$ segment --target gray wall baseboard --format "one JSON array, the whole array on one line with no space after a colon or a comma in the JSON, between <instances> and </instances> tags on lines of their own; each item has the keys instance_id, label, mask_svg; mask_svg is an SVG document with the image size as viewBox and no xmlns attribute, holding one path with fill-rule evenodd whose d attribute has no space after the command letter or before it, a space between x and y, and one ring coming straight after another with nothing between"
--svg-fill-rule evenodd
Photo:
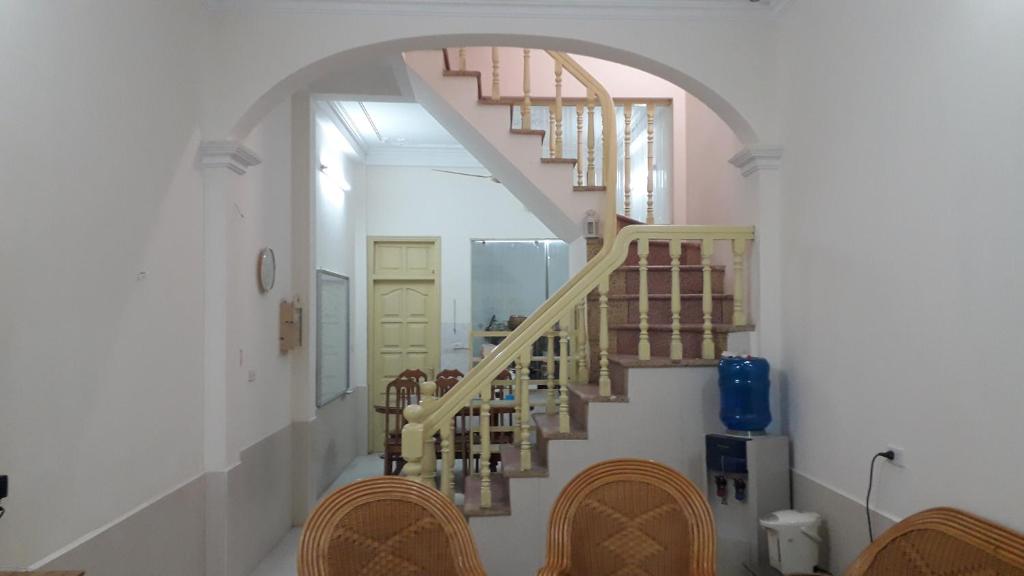
<instances>
[{"instance_id":1,"label":"gray wall baseboard","mask_svg":"<svg viewBox=\"0 0 1024 576\"><path fill-rule=\"evenodd\" d=\"M339 475L356 457L367 453L367 418L368 408L366 387L355 387L347 394L336 399L317 410L317 416L312 427L312 478L316 496L319 498L330 486Z\"/></svg>"},{"instance_id":2,"label":"gray wall baseboard","mask_svg":"<svg viewBox=\"0 0 1024 576\"><path fill-rule=\"evenodd\" d=\"M867 523L863 501L846 494L796 470L792 470L793 505L796 510L817 512L822 515L825 523L825 545L822 551L823 566L834 574L842 574L869 543ZM872 522L876 538L883 532L894 524L898 520L872 511Z\"/></svg>"},{"instance_id":3,"label":"gray wall baseboard","mask_svg":"<svg viewBox=\"0 0 1024 576\"><path fill-rule=\"evenodd\" d=\"M205 540L205 475L201 475L80 542L38 568L45 570L84 570L88 575L107 576L168 576L201 575L206 573Z\"/></svg>"}]
</instances>

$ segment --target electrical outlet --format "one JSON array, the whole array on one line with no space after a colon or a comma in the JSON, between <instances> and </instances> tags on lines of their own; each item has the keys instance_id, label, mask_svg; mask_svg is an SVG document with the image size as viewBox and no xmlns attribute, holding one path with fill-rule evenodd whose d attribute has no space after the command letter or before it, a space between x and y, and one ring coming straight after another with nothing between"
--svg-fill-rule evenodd
<instances>
[{"instance_id":1,"label":"electrical outlet","mask_svg":"<svg viewBox=\"0 0 1024 576\"><path fill-rule=\"evenodd\" d=\"M906 466L904 451L905 450L901 447L890 445L886 448L892 451L895 455L893 459L889 461L892 465L899 467L905 468Z\"/></svg>"},{"instance_id":2,"label":"electrical outlet","mask_svg":"<svg viewBox=\"0 0 1024 576\"><path fill-rule=\"evenodd\" d=\"M0 475L0 501L8 497L9 480L7 475Z\"/></svg>"}]
</instances>

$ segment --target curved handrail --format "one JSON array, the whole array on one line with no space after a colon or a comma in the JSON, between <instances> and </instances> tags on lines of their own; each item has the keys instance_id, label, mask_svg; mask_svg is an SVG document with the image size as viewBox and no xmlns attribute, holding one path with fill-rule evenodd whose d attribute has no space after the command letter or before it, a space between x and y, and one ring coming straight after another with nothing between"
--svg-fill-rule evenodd
<instances>
[{"instance_id":1,"label":"curved handrail","mask_svg":"<svg viewBox=\"0 0 1024 576\"><path fill-rule=\"evenodd\" d=\"M507 367L514 362L525 347L531 345L567 314L571 307L584 298L626 260L630 244L639 240L750 240L754 238L754 227L649 225L635 225L626 227L619 232L613 243L606 244L602 250L536 311L532 314L442 398L432 403L428 410L419 404L406 407L405 415L409 423L403 431L403 453L407 452L407 432L410 445L438 432L445 421L451 419Z\"/></svg>"},{"instance_id":2,"label":"curved handrail","mask_svg":"<svg viewBox=\"0 0 1024 576\"><path fill-rule=\"evenodd\" d=\"M614 239L618 228L616 219L617 213L616 202L617 180L617 146L615 108L614 100L605 88L575 60L565 52L547 51L550 56L590 91L596 95L601 109L602 125L603 183L606 189L605 198L604 220L605 222L603 234L606 245Z\"/></svg>"}]
</instances>

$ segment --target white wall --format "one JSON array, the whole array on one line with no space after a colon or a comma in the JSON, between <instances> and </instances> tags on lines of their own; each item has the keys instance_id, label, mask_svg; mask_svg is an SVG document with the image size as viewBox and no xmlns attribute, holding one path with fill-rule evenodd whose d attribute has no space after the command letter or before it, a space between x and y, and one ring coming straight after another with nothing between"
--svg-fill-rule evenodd
<instances>
[{"instance_id":1,"label":"white wall","mask_svg":"<svg viewBox=\"0 0 1024 576\"><path fill-rule=\"evenodd\" d=\"M199 1L171 3L98 1L86 3L4 2L0 10L4 31L0 36L0 136L0 259L5 269L0 296L0 471L11 476L11 492L0 527L0 567L24 567L198 476L202 471L202 344L203 340L202 187L194 165L199 138L198 57L200 18Z\"/></svg>"},{"instance_id":2,"label":"white wall","mask_svg":"<svg viewBox=\"0 0 1024 576\"><path fill-rule=\"evenodd\" d=\"M872 0L858 3L796 1L786 16L783 49L786 148L782 199L785 204L784 323L790 423L796 471L862 501L870 457L891 443L905 448L906 469L881 465L873 498L880 510L899 518L930 506L952 504L1024 531L1024 502L1018 484L1024 468L1021 416L1024 394L1019 331L1024 314L1018 300L1024 286L1019 247L1024 246L1024 178L1021 171L1024 88L1020 57L1024 50L1024 3L1004 1L914 3ZM866 542L865 530L832 536Z\"/></svg>"},{"instance_id":3,"label":"white wall","mask_svg":"<svg viewBox=\"0 0 1024 576\"><path fill-rule=\"evenodd\" d=\"M471 239L547 239L555 236L504 187L488 180L438 173L424 167L368 166L367 171L367 236L420 236L441 237L441 362L443 368L456 368L466 372L468 367L468 332L471 316L470 273Z\"/></svg>"},{"instance_id":4,"label":"white wall","mask_svg":"<svg viewBox=\"0 0 1024 576\"><path fill-rule=\"evenodd\" d=\"M261 157L261 164L251 167L243 178L244 186L236 199L234 212L229 214L231 240L229 290L230 298L228 343L228 440L229 454L235 454L290 424L290 357L279 352L279 301L292 298L291 200L290 193L291 169L291 109L288 101L273 109L246 140L246 144ZM275 284L268 293L259 293L256 277L257 255L265 246L274 250L277 270Z\"/></svg>"}]
</instances>

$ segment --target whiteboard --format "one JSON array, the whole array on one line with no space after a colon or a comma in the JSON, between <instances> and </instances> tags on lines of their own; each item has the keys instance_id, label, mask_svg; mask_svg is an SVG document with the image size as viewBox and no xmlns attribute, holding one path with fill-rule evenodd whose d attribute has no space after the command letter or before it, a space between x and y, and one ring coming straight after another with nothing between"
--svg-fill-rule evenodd
<instances>
[{"instance_id":1,"label":"whiteboard","mask_svg":"<svg viewBox=\"0 0 1024 576\"><path fill-rule=\"evenodd\" d=\"M349 281L347 277L323 270L317 270L316 359L317 387L317 406L320 407L349 391L351 385L349 376L350 356L350 318Z\"/></svg>"}]
</instances>

